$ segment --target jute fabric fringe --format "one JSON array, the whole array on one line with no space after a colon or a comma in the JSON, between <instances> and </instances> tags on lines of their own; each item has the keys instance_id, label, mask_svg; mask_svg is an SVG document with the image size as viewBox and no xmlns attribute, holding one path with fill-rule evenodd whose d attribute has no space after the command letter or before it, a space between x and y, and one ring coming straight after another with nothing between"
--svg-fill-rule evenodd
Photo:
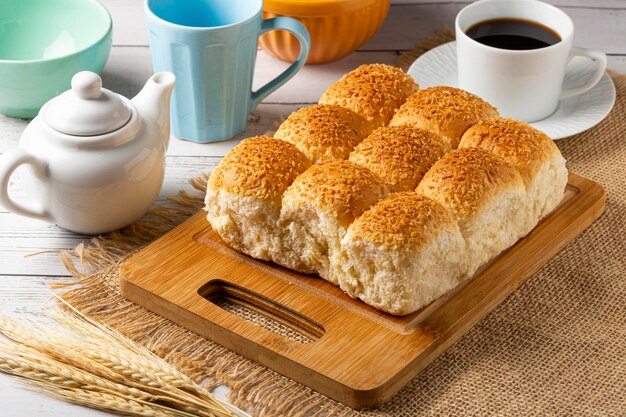
<instances>
[{"instance_id":1,"label":"jute fabric fringe","mask_svg":"<svg viewBox=\"0 0 626 417\"><path fill-rule=\"evenodd\" d=\"M120 232L93 240L92 245L80 245L73 251L62 254L62 260L75 278L73 283L56 285L63 293L64 298L85 314L110 325L144 345L196 380L210 387L223 383L231 387L231 400L241 408L251 407L255 416L271 417L356 416L397 417L429 415L444 416L496 415L507 416L626 416L626 126L626 76L611 73L618 92L617 102L609 117L593 129L557 143L568 161L569 169L604 184L608 195L606 213L526 283L389 401L377 410L356 412L231 352L124 299L118 289L118 267L127 256L175 226L201 207L202 193L192 196L184 193L172 199L171 206L155 208L145 220ZM406 68L420 53L452 38L449 31L428 40L399 60L398 65ZM198 190L203 191L206 177L193 182Z\"/></svg>"}]
</instances>

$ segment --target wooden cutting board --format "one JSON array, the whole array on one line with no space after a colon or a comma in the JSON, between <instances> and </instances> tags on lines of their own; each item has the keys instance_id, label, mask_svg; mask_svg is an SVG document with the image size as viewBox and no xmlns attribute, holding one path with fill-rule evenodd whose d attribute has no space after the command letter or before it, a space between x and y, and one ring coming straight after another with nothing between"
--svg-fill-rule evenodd
<instances>
[{"instance_id":1,"label":"wooden cutting board","mask_svg":"<svg viewBox=\"0 0 626 417\"><path fill-rule=\"evenodd\" d=\"M601 185L571 173L565 196L560 206L528 235L480 271L472 278L423 309L408 316L396 317L376 310L358 300L352 299L336 287L319 278L297 273L272 264L255 260L228 248L211 229L202 211L128 259L122 267L121 290L127 298L201 335L353 408L375 407L391 397L532 275L595 220L604 210L605 195ZM249 321L250 314L261 314L257 325Z\"/></svg>"}]
</instances>

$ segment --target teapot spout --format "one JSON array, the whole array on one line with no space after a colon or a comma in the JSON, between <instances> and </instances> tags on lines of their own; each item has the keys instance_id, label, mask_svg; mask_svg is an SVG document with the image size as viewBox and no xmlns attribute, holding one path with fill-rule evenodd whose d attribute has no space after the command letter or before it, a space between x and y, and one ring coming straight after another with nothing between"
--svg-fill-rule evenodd
<instances>
[{"instance_id":1,"label":"teapot spout","mask_svg":"<svg viewBox=\"0 0 626 417\"><path fill-rule=\"evenodd\" d=\"M131 100L135 105L139 113L142 118L151 120L159 126L166 150L169 144L170 132L170 102L171 94L175 84L176 78L174 74L170 72L165 71L154 74L150 77L141 91Z\"/></svg>"}]
</instances>

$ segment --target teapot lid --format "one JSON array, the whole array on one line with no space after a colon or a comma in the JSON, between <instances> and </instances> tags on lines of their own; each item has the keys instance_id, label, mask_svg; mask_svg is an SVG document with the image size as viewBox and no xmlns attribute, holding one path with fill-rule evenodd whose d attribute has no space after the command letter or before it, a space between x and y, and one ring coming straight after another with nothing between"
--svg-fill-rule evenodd
<instances>
[{"instance_id":1,"label":"teapot lid","mask_svg":"<svg viewBox=\"0 0 626 417\"><path fill-rule=\"evenodd\" d=\"M120 96L102 87L102 80L98 74L88 71L82 71L74 75L71 82L72 88L47 103L43 112L43 118L51 127L58 131L69 135L84 136L95 136L111 132L118 129L128 122L131 116L131 110Z\"/></svg>"}]
</instances>

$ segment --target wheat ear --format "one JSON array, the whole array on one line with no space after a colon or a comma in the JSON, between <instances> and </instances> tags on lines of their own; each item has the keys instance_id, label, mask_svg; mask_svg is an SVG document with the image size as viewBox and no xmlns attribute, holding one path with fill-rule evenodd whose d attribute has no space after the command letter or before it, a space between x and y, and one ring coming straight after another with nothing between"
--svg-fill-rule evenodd
<instances>
[{"instance_id":1,"label":"wheat ear","mask_svg":"<svg viewBox=\"0 0 626 417\"><path fill-rule=\"evenodd\" d=\"M56 394L67 399L79 391L86 391L115 396L121 401L129 401L168 414L175 410L176 415L210 417L235 417L234 409L242 416L248 415L235 407L231 409L159 357L126 337L103 325L93 325L93 321L84 316L77 316L72 312L55 310L51 316L73 333L63 334L51 334L48 330L38 329L0 316L0 331L14 342L0 344L0 354L3 360L0 364L0 370L38 383L38 388L47 383L47 392L65 390ZM72 334L80 334L80 338L71 338Z\"/></svg>"},{"instance_id":2,"label":"wheat ear","mask_svg":"<svg viewBox=\"0 0 626 417\"><path fill-rule=\"evenodd\" d=\"M58 310L53 310L50 315L57 321L69 329L76 331L80 329L89 330L92 326L100 331L96 332L100 337L109 338L118 342L110 345L113 350L120 346L128 346L129 349L137 354L133 359L133 363L123 362L115 363L117 359L124 358L119 355L102 355L100 362L111 366L132 376L134 370L140 369L140 373L134 376L151 373L154 377L164 380L170 385L195 395L214 405L210 411L218 417L228 417L233 416L233 410L240 415L249 417L247 413L232 405L223 403L217 399L205 389L199 386L190 378L145 347L135 342L111 327L93 320L76 309L60 296L55 295L58 302L70 311ZM92 350L91 354L99 355L98 350Z\"/></svg>"},{"instance_id":3,"label":"wheat ear","mask_svg":"<svg viewBox=\"0 0 626 417\"><path fill-rule=\"evenodd\" d=\"M114 394L98 392L81 389L58 389L40 381L28 381L32 386L42 392L47 394L52 397L76 404L88 407L117 413L123 415L147 417L193 417L193 415L188 414L175 410L168 410L164 407L137 400L124 398Z\"/></svg>"}]
</instances>

